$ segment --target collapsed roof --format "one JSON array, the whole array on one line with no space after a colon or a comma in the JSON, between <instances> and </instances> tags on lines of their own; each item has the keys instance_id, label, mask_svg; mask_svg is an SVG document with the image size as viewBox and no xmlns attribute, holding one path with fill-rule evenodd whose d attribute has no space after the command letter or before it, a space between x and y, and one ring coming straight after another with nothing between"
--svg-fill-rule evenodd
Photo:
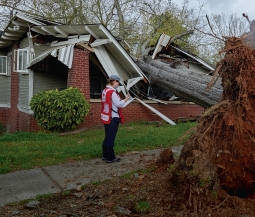
<instances>
[{"instance_id":1,"label":"collapsed roof","mask_svg":"<svg viewBox=\"0 0 255 217\"><path fill-rule=\"evenodd\" d=\"M178 59L182 60L184 62L192 62L196 64L198 64L208 72L213 71L216 69L211 65L196 55L191 53L188 51L171 42L171 37L167 35L163 34L161 34L157 42L155 49L153 50L152 59L159 58L165 59L163 58L165 57L173 60Z\"/></svg>"},{"instance_id":2,"label":"collapsed roof","mask_svg":"<svg viewBox=\"0 0 255 217\"><path fill-rule=\"evenodd\" d=\"M17 13L9 22L0 37L0 48L9 47L13 41L19 40L26 32L30 33L29 37L32 39L34 37L32 34L38 33L45 36L53 36L52 41L56 38L57 43L52 43L50 48L37 57L34 55L29 67L51 54L56 57L57 51L60 51L59 60L66 64L69 68L71 67L73 46L78 43L82 44L88 48L88 46L92 47L96 55L103 66L107 75L117 74L122 80L126 82L126 86L127 90L139 81L145 79L148 83L148 80L139 67L134 62L128 54L107 29L104 25L100 24L78 25L66 25L51 21L41 19L27 15ZM67 54L69 58L65 58L66 63L62 61ZM30 43L30 47L33 48L33 43ZM123 93L127 92L123 89L122 89Z\"/></svg>"},{"instance_id":3,"label":"collapsed roof","mask_svg":"<svg viewBox=\"0 0 255 217\"><path fill-rule=\"evenodd\" d=\"M81 46L95 53L103 68L108 77L116 73L124 82L126 85L118 87L118 91L126 95L129 90L132 87L140 81L144 81L145 83L149 83L148 79L126 51L104 25L100 24L76 25L67 25L27 15L17 13L9 22L0 36L0 48L4 49L12 46L12 42L21 40L27 34L29 42L29 46L31 59L28 68L41 61L45 58L50 55L55 57L69 68L72 68L73 50L74 46ZM38 55L35 54L34 47L35 45L33 39L40 36L48 37L50 45L48 49ZM169 118L157 111L149 105L145 105L148 108L165 120L171 124L175 124ZM145 104L139 98L135 98L144 105Z\"/></svg>"}]
</instances>

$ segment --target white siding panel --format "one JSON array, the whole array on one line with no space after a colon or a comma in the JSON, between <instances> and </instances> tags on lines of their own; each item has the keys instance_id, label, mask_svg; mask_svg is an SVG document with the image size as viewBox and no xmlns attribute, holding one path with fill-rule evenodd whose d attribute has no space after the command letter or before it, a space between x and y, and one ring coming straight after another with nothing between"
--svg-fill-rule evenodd
<instances>
[{"instance_id":1,"label":"white siding panel","mask_svg":"<svg viewBox=\"0 0 255 217\"><path fill-rule=\"evenodd\" d=\"M59 48L58 60L60 61L67 66L69 67L67 68L71 68L73 59L73 51L74 45L70 45L68 46L64 46L66 47Z\"/></svg>"},{"instance_id":2,"label":"white siding panel","mask_svg":"<svg viewBox=\"0 0 255 217\"><path fill-rule=\"evenodd\" d=\"M71 45L71 49L69 57L68 68L71 69L72 67L73 58L74 48L73 50L74 46L75 45Z\"/></svg>"},{"instance_id":3,"label":"white siding panel","mask_svg":"<svg viewBox=\"0 0 255 217\"><path fill-rule=\"evenodd\" d=\"M144 78L138 74L135 74L135 76L129 71L128 66L130 66L122 62L120 62L121 59L116 56L118 54L116 53L112 53L108 48L103 45L100 46L92 48L95 50L96 57L97 56L105 70L108 76L110 76L113 74L119 75L120 77L123 81L127 81L128 86L128 89L140 80ZM124 95L125 93L124 88L123 90ZM122 89L122 88L118 88L121 89Z\"/></svg>"},{"instance_id":4,"label":"white siding panel","mask_svg":"<svg viewBox=\"0 0 255 217\"><path fill-rule=\"evenodd\" d=\"M63 63L68 66L71 49L71 46L67 46L69 47L66 47L66 53L63 59Z\"/></svg>"},{"instance_id":5,"label":"white siding panel","mask_svg":"<svg viewBox=\"0 0 255 217\"><path fill-rule=\"evenodd\" d=\"M65 47L61 48L59 50L58 60L62 62L64 61L64 56L65 58L67 48Z\"/></svg>"},{"instance_id":6,"label":"white siding panel","mask_svg":"<svg viewBox=\"0 0 255 217\"><path fill-rule=\"evenodd\" d=\"M43 53L50 48L50 47L49 43L48 45L36 45L35 43L34 48L36 57Z\"/></svg>"},{"instance_id":7,"label":"white siding panel","mask_svg":"<svg viewBox=\"0 0 255 217\"><path fill-rule=\"evenodd\" d=\"M114 75L112 74L117 74L117 75L119 74L116 68L115 67L115 66L111 60L111 59L108 53L104 47L102 47L104 46L94 47L95 53L103 67L108 75L109 76Z\"/></svg>"},{"instance_id":8,"label":"white siding panel","mask_svg":"<svg viewBox=\"0 0 255 217\"><path fill-rule=\"evenodd\" d=\"M20 74L19 77L19 106L20 108L24 108L24 109L28 108L29 104L29 74Z\"/></svg>"},{"instance_id":9,"label":"white siding panel","mask_svg":"<svg viewBox=\"0 0 255 217\"><path fill-rule=\"evenodd\" d=\"M33 93L34 95L40 92L41 91L51 90L54 89L54 90L57 89L62 90L67 88L67 83L66 79L60 79L56 76L48 74L36 72L34 72L34 89Z\"/></svg>"},{"instance_id":10,"label":"white siding panel","mask_svg":"<svg viewBox=\"0 0 255 217\"><path fill-rule=\"evenodd\" d=\"M132 78L132 76L129 72L125 67L125 64L124 64L120 62L119 61L106 47L106 51L114 66L116 70L120 76L123 80L128 80L126 79Z\"/></svg>"},{"instance_id":11,"label":"white siding panel","mask_svg":"<svg viewBox=\"0 0 255 217\"><path fill-rule=\"evenodd\" d=\"M31 61L30 66L31 66L41 61L49 55L51 55L54 57L55 57L69 68L71 68L73 59L73 51L74 45L68 45L70 46L53 47L52 49L52 47L48 49L35 58Z\"/></svg>"},{"instance_id":12,"label":"white siding panel","mask_svg":"<svg viewBox=\"0 0 255 217\"><path fill-rule=\"evenodd\" d=\"M5 76L0 76L0 106L1 104L5 105L9 105L10 107L10 103L11 87L11 77Z\"/></svg>"},{"instance_id":13,"label":"white siding panel","mask_svg":"<svg viewBox=\"0 0 255 217\"><path fill-rule=\"evenodd\" d=\"M164 35L162 40L161 45L165 46L166 47L170 39L171 38L167 35L163 34Z\"/></svg>"},{"instance_id":14,"label":"white siding panel","mask_svg":"<svg viewBox=\"0 0 255 217\"><path fill-rule=\"evenodd\" d=\"M20 40L20 44L19 47L20 49L25 48L29 46L28 38L24 38L21 42Z\"/></svg>"},{"instance_id":15,"label":"white siding panel","mask_svg":"<svg viewBox=\"0 0 255 217\"><path fill-rule=\"evenodd\" d=\"M57 57L57 49L56 49L52 51L51 54L53 57Z\"/></svg>"}]
</instances>

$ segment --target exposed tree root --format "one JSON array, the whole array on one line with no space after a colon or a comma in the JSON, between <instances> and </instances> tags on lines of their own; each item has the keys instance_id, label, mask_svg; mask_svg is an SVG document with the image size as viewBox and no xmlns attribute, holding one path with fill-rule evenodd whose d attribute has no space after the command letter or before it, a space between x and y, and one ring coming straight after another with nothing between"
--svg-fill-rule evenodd
<instances>
[{"instance_id":1,"label":"exposed tree root","mask_svg":"<svg viewBox=\"0 0 255 217\"><path fill-rule=\"evenodd\" d=\"M252 197L254 193L255 181L255 166L254 162L255 158L255 84L254 80L255 74L255 49L250 47L252 34L244 38L246 39L233 37L227 39L223 52L226 52L224 59L219 64L217 74L222 75L223 94L220 102L207 111L200 120L195 132L186 143L178 160L175 164L171 179L171 183L181 189L185 192L184 197L179 201L188 201L188 207L192 210L193 216L204 216L200 214L205 212L208 206L203 207L203 204L212 205L212 194L216 195L222 190L226 191L229 195L244 198ZM225 197L222 203L211 208L211 210L217 209L224 204L229 197ZM209 85L213 84L213 79Z\"/></svg>"}]
</instances>

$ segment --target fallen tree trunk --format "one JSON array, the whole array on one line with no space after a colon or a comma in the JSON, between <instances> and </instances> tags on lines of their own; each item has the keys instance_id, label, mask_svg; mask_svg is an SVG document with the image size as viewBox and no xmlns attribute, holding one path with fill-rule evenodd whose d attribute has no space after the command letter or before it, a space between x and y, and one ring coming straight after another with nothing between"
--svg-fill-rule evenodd
<instances>
[{"instance_id":1,"label":"fallen tree trunk","mask_svg":"<svg viewBox=\"0 0 255 217\"><path fill-rule=\"evenodd\" d=\"M148 78L150 80L151 84L155 84L165 89L178 96L193 102L206 108L210 107L218 103L221 97L222 93L221 79L218 79L214 85L208 91L206 87L212 78L212 76L203 73L195 72L189 69L183 65L174 63L170 64L162 62L158 60L153 60L149 57L144 58L135 60L136 64L141 68Z\"/></svg>"}]
</instances>

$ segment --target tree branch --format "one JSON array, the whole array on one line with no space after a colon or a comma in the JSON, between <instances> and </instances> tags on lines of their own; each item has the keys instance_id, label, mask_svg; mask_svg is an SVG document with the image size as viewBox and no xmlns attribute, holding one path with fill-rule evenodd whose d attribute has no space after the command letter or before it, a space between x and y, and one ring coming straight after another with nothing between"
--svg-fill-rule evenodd
<instances>
[{"instance_id":1,"label":"tree branch","mask_svg":"<svg viewBox=\"0 0 255 217\"><path fill-rule=\"evenodd\" d=\"M242 14L244 18L245 17L249 23L250 25L251 23L251 21L250 21L247 13L244 13Z\"/></svg>"},{"instance_id":2,"label":"tree branch","mask_svg":"<svg viewBox=\"0 0 255 217\"><path fill-rule=\"evenodd\" d=\"M215 35L216 35L213 30L211 25L207 14L206 13L206 17L211 30L214 36Z\"/></svg>"},{"instance_id":3,"label":"tree branch","mask_svg":"<svg viewBox=\"0 0 255 217\"><path fill-rule=\"evenodd\" d=\"M210 33L206 33L196 28L194 29L206 35L208 35L216 38L224 42L226 41L224 40L221 38L220 38L217 36Z\"/></svg>"},{"instance_id":4,"label":"tree branch","mask_svg":"<svg viewBox=\"0 0 255 217\"><path fill-rule=\"evenodd\" d=\"M169 44L178 39L182 37L187 35L195 33L194 32L194 30L189 30L189 31L182 33L171 38L171 41L170 39Z\"/></svg>"}]
</instances>

